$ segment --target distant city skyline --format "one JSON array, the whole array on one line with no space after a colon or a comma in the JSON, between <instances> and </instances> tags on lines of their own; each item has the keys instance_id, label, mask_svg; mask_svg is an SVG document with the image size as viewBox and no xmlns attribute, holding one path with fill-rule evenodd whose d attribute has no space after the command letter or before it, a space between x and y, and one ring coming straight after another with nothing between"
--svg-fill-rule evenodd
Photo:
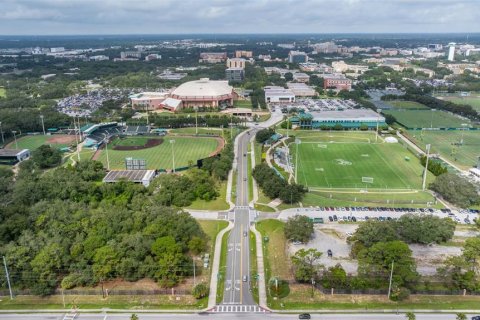
<instances>
[{"instance_id":1,"label":"distant city skyline","mask_svg":"<svg viewBox=\"0 0 480 320\"><path fill-rule=\"evenodd\" d=\"M2 8L0 15L0 34L5 35L136 34L141 34L258 33L471 33L480 32L480 20L478 16L480 9L480 1L476 0L304 0L167 0L40 0L1 0Z\"/></svg>"}]
</instances>

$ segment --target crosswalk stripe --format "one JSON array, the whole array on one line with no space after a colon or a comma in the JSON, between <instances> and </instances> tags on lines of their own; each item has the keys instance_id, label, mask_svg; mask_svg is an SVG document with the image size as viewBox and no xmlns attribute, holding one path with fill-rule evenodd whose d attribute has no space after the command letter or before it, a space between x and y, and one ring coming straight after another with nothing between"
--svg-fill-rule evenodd
<instances>
[{"instance_id":1,"label":"crosswalk stripe","mask_svg":"<svg viewBox=\"0 0 480 320\"><path fill-rule=\"evenodd\" d=\"M211 312L220 313L264 313L267 311L263 309L256 305L216 305L211 311Z\"/></svg>"}]
</instances>

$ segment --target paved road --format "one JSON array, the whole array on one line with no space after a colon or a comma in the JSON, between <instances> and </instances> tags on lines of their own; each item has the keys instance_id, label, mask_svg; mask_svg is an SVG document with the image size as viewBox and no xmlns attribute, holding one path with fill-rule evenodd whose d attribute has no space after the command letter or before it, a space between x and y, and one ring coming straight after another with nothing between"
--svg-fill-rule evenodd
<instances>
[{"instance_id":1,"label":"paved road","mask_svg":"<svg viewBox=\"0 0 480 320\"><path fill-rule=\"evenodd\" d=\"M256 129L253 129L239 138L236 152L237 162L236 206L234 210L234 227L230 233L228 241L227 266L223 304L231 304L254 305L254 301L250 291L250 283L249 242L248 238L250 222L248 202L248 179L247 156L247 147L250 137Z\"/></svg>"},{"instance_id":2,"label":"paved road","mask_svg":"<svg viewBox=\"0 0 480 320\"><path fill-rule=\"evenodd\" d=\"M229 313L200 315L198 314L156 314L137 314L140 320L167 319L238 319L236 318L257 320L264 319L298 319L298 314L289 314L291 315L266 313L259 314L245 313ZM405 320L405 314L312 314L312 319L327 320L381 320ZM42 314L0 314L0 319L5 320L23 320L27 319L36 320L62 320L65 314L53 313L46 313ZM99 314L79 314L74 320L129 320L131 316L131 312L127 314L113 314L109 315ZM416 314L416 320L452 320L456 319L455 314ZM468 315L469 320L472 315Z\"/></svg>"}]
</instances>

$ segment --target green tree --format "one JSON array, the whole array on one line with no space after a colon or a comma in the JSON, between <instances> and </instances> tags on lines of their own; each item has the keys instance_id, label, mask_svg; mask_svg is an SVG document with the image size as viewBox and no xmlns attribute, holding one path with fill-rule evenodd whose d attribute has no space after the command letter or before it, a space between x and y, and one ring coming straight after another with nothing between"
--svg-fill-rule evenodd
<instances>
[{"instance_id":1,"label":"green tree","mask_svg":"<svg viewBox=\"0 0 480 320\"><path fill-rule=\"evenodd\" d=\"M325 288L345 288L347 285L347 276L346 272L340 264L338 264L332 267L331 267L324 271L322 278L322 283Z\"/></svg>"},{"instance_id":2,"label":"green tree","mask_svg":"<svg viewBox=\"0 0 480 320\"><path fill-rule=\"evenodd\" d=\"M197 284L193 289L192 294L196 299L201 299L209 295L209 289L207 285L203 283L199 283L201 284Z\"/></svg>"},{"instance_id":3,"label":"green tree","mask_svg":"<svg viewBox=\"0 0 480 320\"><path fill-rule=\"evenodd\" d=\"M54 167L60 164L61 160L61 154L59 150L53 148L48 145L43 145L33 151L31 157L33 162L39 167L43 169L50 168Z\"/></svg>"},{"instance_id":4,"label":"green tree","mask_svg":"<svg viewBox=\"0 0 480 320\"><path fill-rule=\"evenodd\" d=\"M130 318L130 320L139 320L139 319L138 315L134 314L132 314Z\"/></svg>"},{"instance_id":5,"label":"green tree","mask_svg":"<svg viewBox=\"0 0 480 320\"><path fill-rule=\"evenodd\" d=\"M271 136L275 134L275 132L273 129L269 128L265 129L263 129L257 132L255 137L257 142L259 143L263 143L267 141Z\"/></svg>"},{"instance_id":6,"label":"green tree","mask_svg":"<svg viewBox=\"0 0 480 320\"><path fill-rule=\"evenodd\" d=\"M302 282L308 282L313 279L317 279L319 267L323 267L316 262L322 257L322 253L313 248L309 249L301 249L296 252L291 258L293 264L295 269L295 280Z\"/></svg>"},{"instance_id":7,"label":"green tree","mask_svg":"<svg viewBox=\"0 0 480 320\"><path fill-rule=\"evenodd\" d=\"M457 313L456 316L456 320L467 320L467 316L463 313Z\"/></svg>"},{"instance_id":8,"label":"green tree","mask_svg":"<svg viewBox=\"0 0 480 320\"><path fill-rule=\"evenodd\" d=\"M416 318L415 314L412 312L407 312L405 315L406 319L409 320L415 320Z\"/></svg>"},{"instance_id":9,"label":"green tree","mask_svg":"<svg viewBox=\"0 0 480 320\"><path fill-rule=\"evenodd\" d=\"M474 237L466 239L463 249L463 255L465 259L468 263L470 267L470 268L475 274L479 274L480 256L480 237Z\"/></svg>"},{"instance_id":10,"label":"green tree","mask_svg":"<svg viewBox=\"0 0 480 320\"><path fill-rule=\"evenodd\" d=\"M466 179L457 175L453 173L446 173L438 176L433 183L430 184L430 188L440 194L444 198L448 201L459 206L463 208L467 208L473 205L480 203L480 197L477 192L475 186Z\"/></svg>"},{"instance_id":11,"label":"green tree","mask_svg":"<svg viewBox=\"0 0 480 320\"><path fill-rule=\"evenodd\" d=\"M286 81L292 81L293 79L293 74L290 72L288 72L284 74L284 77Z\"/></svg>"},{"instance_id":12,"label":"green tree","mask_svg":"<svg viewBox=\"0 0 480 320\"><path fill-rule=\"evenodd\" d=\"M284 233L287 240L294 241L298 241L303 243L307 243L311 238L314 231L313 227L313 223L309 217L302 215L298 215L293 217L288 218L284 228Z\"/></svg>"},{"instance_id":13,"label":"green tree","mask_svg":"<svg viewBox=\"0 0 480 320\"><path fill-rule=\"evenodd\" d=\"M397 286L402 286L413 283L418 279L415 262L412 256L412 252L406 243L399 241L392 241L388 242L380 242L373 245L370 248L366 248L359 252L358 262L359 260L358 271L359 275L364 278L374 280L376 286L383 287L387 285L393 262L393 281Z\"/></svg>"}]
</instances>

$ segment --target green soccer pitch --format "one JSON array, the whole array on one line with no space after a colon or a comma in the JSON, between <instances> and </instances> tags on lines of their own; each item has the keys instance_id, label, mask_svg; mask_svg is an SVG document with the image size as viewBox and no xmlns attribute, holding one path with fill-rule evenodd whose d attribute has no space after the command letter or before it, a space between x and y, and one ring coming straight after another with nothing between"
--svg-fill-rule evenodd
<instances>
[{"instance_id":1,"label":"green soccer pitch","mask_svg":"<svg viewBox=\"0 0 480 320\"><path fill-rule=\"evenodd\" d=\"M338 137L333 134L325 133L325 137L316 139L304 137L298 147L298 182L311 188L358 189L377 189L390 190L421 189L423 168L417 158L399 143L389 144L380 139L378 143L373 143L374 139L370 139L359 140L360 134L352 134L352 139L348 140L348 134L340 133ZM295 153L296 147L293 143L291 147L294 162L296 158Z\"/></svg>"},{"instance_id":2,"label":"green soccer pitch","mask_svg":"<svg viewBox=\"0 0 480 320\"><path fill-rule=\"evenodd\" d=\"M113 144L108 144L108 153L110 165L110 169L125 169L125 158L130 157L137 159L145 159L147 163L147 169L172 169L172 145L169 140L174 140L173 149L175 160L175 167L177 168L189 165L191 163L196 164L197 160L207 157L221 147L220 139L207 137L179 137L165 136L162 144L149 148L138 150L113 150ZM128 137L121 140L121 145L128 145L132 146L139 145L143 145L146 141L145 137ZM107 168L107 158L105 149L102 150L98 158Z\"/></svg>"},{"instance_id":3,"label":"green soccer pitch","mask_svg":"<svg viewBox=\"0 0 480 320\"><path fill-rule=\"evenodd\" d=\"M407 128L451 128L449 127L458 128L462 128L462 124L467 124L471 125L470 121L466 119L462 119L456 116L440 110L397 110L391 109L382 111L383 113L392 115L396 118L397 122Z\"/></svg>"}]
</instances>

